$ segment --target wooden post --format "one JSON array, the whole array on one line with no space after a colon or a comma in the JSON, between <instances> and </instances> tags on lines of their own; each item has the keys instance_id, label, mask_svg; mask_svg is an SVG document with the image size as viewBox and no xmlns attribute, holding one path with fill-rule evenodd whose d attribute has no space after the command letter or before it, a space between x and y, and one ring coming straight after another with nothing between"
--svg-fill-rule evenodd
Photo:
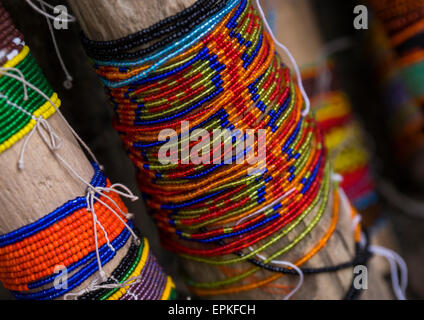
<instances>
[{"instance_id":1,"label":"wooden post","mask_svg":"<svg viewBox=\"0 0 424 320\"><path fill-rule=\"evenodd\" d=\"M5 234L35 221L46 215L69 200L86 194L86 186L69 173L51 152L38 134L34 133L27 146L24 156L24 170L19 170L17 164L25 137L0 155L0 234ZM62 147L58 152L83 179L90 181L94 173L93 168L63 119L56 113L47 120L53 130L63 141ZM129 248L129 241L116 255L110 263L106 264L104 269L109 277ZM91 277L72 291L78 291L85 287L94 278Z\"/></svg>"},{"instance_id":2,"label":"wooden post","mask_svg":"<svg viewBox=\"0 0 424 320\"><path fill-rule=\"evenodd\" d=\"M160 1L150 0L141 2L137 0L117 0L113 1L95 0L91 1L77 0L68 0L85 33L90 39L101 40L112 40L135 32L194 3L194 0L164 0ZM332 265L351 260L353 256L353 248L354 244L352 230L352 223L348 213L341 210L339 221L335 232L324 249L323 249L304 266L311 267L318 267ZM343 297L350 285L353 274L352 269L346 269L335 273L327 273L306 277L305 282L294 298L303 299L339 299ZM333 208L330 204L317 227L293 250L284 256L285 260L294 261L313 246L323 235L329 227ZM223 271L218 267L182 260L181 265L191 278L200 281L211 281L223 279ZM224 299L281 299L285 294L271 292L271 288L260 288L240 293L213 297ZM370 279L370 287L375 286L377 290L373 298L388 298L387 289L381 283L380 278ZM281 286L293 286L297 284L298 276L285 276L272 283ZM290 235L287 239L282 240L267 251L272 252L282 247L296 235ZM297 32L296 28L289 24L284 24L293 35ZM269 276L270 272L262 271L257 273L258 277ZM241 269L252 267L246 263L240 263L237 267ZM307 22L309 18L302 18L302 23ZM304 59L306 60L311 57L307 53ZM305 224L301 223L300 228L304 228ZM331 191L329 203L332 203Z\"/></svg>"}]
</instances>

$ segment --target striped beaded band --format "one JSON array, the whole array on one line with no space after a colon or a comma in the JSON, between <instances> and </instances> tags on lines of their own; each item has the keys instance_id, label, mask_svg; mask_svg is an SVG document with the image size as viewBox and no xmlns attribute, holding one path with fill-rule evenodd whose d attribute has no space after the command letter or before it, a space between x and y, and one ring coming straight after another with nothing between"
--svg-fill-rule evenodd
<instances>
[{"instance_id":1,"label":"striped beaded band","mask_svg":"<svg viewBox=\"0 0 424 320\"><path fill-rule=\"evenodd\" d=\"M151 53L172 42L180 39L195 27L215 14L224 7L229 0L199 0L190 7L148 28L123 38L111 41L99 42L89 40L83 33L82 36L82 41L88 54L92 57L99 60L112 59L133 59ZM149 46L139 50L129 52L128 50L139 47L156 39L160 39Z\"/></svg>"},{"instance_id":2,"label":"striped beaded band","mask_svg":"<svg viewBox=\"0 0 424 320\"><path fill-rule=\"evenodd\" d=\"M92 264L94 256L94 237L92 225L91 213L87 212L85 196L70 201L43 218L8 234L1 236L2 244L0 251L0 269L1 281L6 288L13 290L16 297L21 298L37 298L52 297L59 293L55 290L35 294L19 292L42 287L54 280L53 274L55 266L60 265L65 266L69 272L75 270L81 266ZM119 249L129 238L128 230L124 230L124 226L118 218L98 202L94 204L99 223L104 226L104 234L100 233L97 239L104 256L110 257L116 253L109 249L107 242L115 242ZM95 164L95 174L92 180L94 186L106 186L111 185ZM112 201L124 210L126 209L119 196L113 193L107 198L98 198L110 206L113 206ZM97 270L92 268L85 273L86 278ZM76 283L81 283L83 278L74 277ZM68 288L74 283L70 279Z\"/></svg>"},{"instance_id":3,"label":"striped beaded band","mask_svg":"<svg viewBox=\"0 0 424 320\"><path fill-rule=\"evenodd\" d=\"M52 299L57 298L76 288L92 275L98 271L95 253L91 213L86 210L86 197L80 197L70 201L46 216L28 225L4 235L0 235L0 280L5 287L11 290L13 295L18 299ZM135 291L134 295L139 298L154 299L164 299L175 298L174 287L171 280L157 263L149 249L147 240L143 238L143 242L140 246L133 242L128 252L111 275L117 277L124 267L128 269L124 273L131 273L120 280L126 280L133 276L139 276L142 280L117 291L122 294L119 298L127 292ZM122 222L108 208L118 205L124 213L128 211L117 193L110 193L107 198L101 196L94 206L98 222L102 227L103 233L98 234L99 252L102 265L107 264L128 241L131 235ZM68 279L66 288L48 287L53 283L57 276L54 271L57 266L66 267L67 273L72 274ZM109 187L110 183L103 174L98 165L93 163L95 173L91 183L94 187ZM85 298L94 299L101 299L105 296L112 296L116 290L103 290L103 294L91 293ZM146 256L149 259L148 269L143 268L146 263ZM128 224L133 229L132 221L125 220ZM134 267L126 266L131 260ZM157 277L166 281L156 282ZM133 256L141 249L142 254ZM107 206L100 204L100 200L104 202ZM135 267L136 273L131 272Z\"/></svg>"},{"instance_id":4,"label":"striped beaded band","mask_svg":"<svg viewBox=\"0 0 424 320\"><path fill-rule=\"evenodd\" d=\"M330 169L327 163L323 137L311 116L302 117L301 113L304 103L299 90L293 82L289 70L274 53L274 44L250 2L246 0L230 0L220 11L183 36L183 40L174 42L135 60L94 60L94 67L104 85L115 113L114 126L119 133L131 159L138 169L138 182L151 214L160 230L161 239L165 247L176 252L186 259L217 266L234 265L250 259L287 236L298 226L305 228L286 245L275 252L269 253L264 265L269 263L291 250L309 234L321 220L327 207L333 207L333 217L328 231L321 240L295 264L301 265L323 248L334 231L338 218L338 192L331 192ZM182 154L182 146L195 147L197 142L189 140L181 126L183 121L188 121L189 134L196 129L206 129L210 133L213 129L266 130L266 170L258 175L248 175L248 163L234 164L202 164L186 163L187 156L176 163L162 164L158 158L160 148L167 142L171 154ZM259 287L280 278L283 274L277 274L249 285L234 286L240 281L263 269L260 265L246 271L213 282L198 282L188 278L189 287L198 295L212 295L243 291ZM159 141L158 136L162 129L173 129L177 134L167 141ZM238 154L230 153L232 161L249 152L244 148ZM253 150L259 146L255 140ZM231 140L234 148L238 142ZM217 147L224 146L222 140Z\"/></svg>"},{"instance_id":5,"label":"striped beaded band","mask_svg":"<svg viewBox=\"0 0 424 320\"><path fill-rule=\"evenodd\" d=\"M69 201L45 216L18 229L0 236L0 281L18 299L54 299L69 295L77 297L90 291L97 279L93 277L97 272L102 280L107 277L102 267L114 259L121 249L126 249L126 243L129 250L111 275L118 277L130 269L127 264L131 262L139 266L136 253L140 246L149 256L150 261L155 261L147 245L140 245L140 240L135 233L131 216L121 199L121 197L137 198L122 184L111 184L101 170L98 164L93 162L94 175L90 182L80 178L88 187L86 195ZM28 47L23 45L23 37L15 28L4 8L0 4L0 16L5 19L0 24L0 57L3 67L0 78L0 153L11 146L31 130L40 118L47 119L61 103L50 87L30 53ZM175 298L173 287L169 285L170 277L167 282L158 283L148 295L138 296L159 299ZM166 273L155 263L149 262L149 269L140 278L145 282L144 277L158 276L166 280ZM56 281L61 274L56 273L58 266L60 271L65 270L64 285L57 285ZM139 291L145 289L143 284L135 282ZM114 290L108 288L102 295L112 294ZM126 291L131 292L134 286L130 284ZM90 280L90 284L85 287L85 280ZM17 81L22 78L30 84ZM77 291L83 285L82 294ZM40 89L41 94L37 93L34 88ZM91 295L96 298L97 291ZM44 102L50 97L51 102Z\"/></svg>"}]
</instances>

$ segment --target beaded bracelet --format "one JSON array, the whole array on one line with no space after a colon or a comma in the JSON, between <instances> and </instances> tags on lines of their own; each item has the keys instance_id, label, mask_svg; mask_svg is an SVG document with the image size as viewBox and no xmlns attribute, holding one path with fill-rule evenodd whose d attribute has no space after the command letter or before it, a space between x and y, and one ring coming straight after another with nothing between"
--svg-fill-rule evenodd
<instances>
[{"instance_id":1,"label":"beaded bracelet","mask_svg":"<svg viewBox=\"0 0 424 320\"><path fill-rule=\"evenodd\" d=\"M186 34L190 32L195 26L200 24L216 13L221 10L228 0L214 1L208 0L206 4L200 7L200 9L193 12L192 16L184 18L184 20L180 20L157 33L152 33L136 41L133 36L131 42L120 47L107 48L106 50L102 49L93 49L89 47L86 48L89 56L95 59L104 61L109 59L120 60L127 60L137 58L155 51L160 48L180 39ZM151 45L142 49L132 52L125 52L128 50L142 45L162 37L162 39L155 42ZM206 1L198 1L198 3L204 2ZM84 35L82 39L86 38Z\"/></svg>"},{"instance_id":2,"label":"beaded bracelet","mask_svg":"<svg viewBox=\"0 0 424 320\"><path fill-rule=\"evenodd\" d=\"M102 280L107 277L102 267L115 258L117 252L129 244L129 250L112 275L120 276L129 261L136 261L134 246L138 247L141 243L133 229L133 223L121 197L137 198L126 187L119 184L111 184L100 169L99 165L93 161L94 176L89 182L79 177L87 186L87 194L69 201L50 213L37 220L6 234L0 236L0 281L18 299L53 299L65 296L79 296L96 288L96 277L91 278L89 285L82 289L82 293L77 292L85 281L97 273ZM3 58L3 71L0 76L0 152L5 150L31 130L40 120L44 120L54 113L60 101L47 82L31 55L28 47L23 45L23 37L15 28L4 8L0 4L0 17L4 18L0 24L0 45L7 56ZM134 295L140 298L167 299L176 297L171 280L163 281L146 295L138 292L145 290L145 277L168 278L159 265L150 263L148 271L143 269L141 281L130 285L127 291L138 290ZM65 286L56 284L59 275L55 272L57 267L66 271ZM112 284L102 295L109 294L116 285ZM154 261L152 254L148 252L150 260Z\"/></svg>"},{"instance_id":3,"label":"beaded bracelet","mask_svg":"<svg viewBox=\"0 0 424 320\"><path fill-rule=\"evenodd\" d=\"M104 84L115 114L114 127L118 130L131 159L138 168L138 180L150 213L160 230L162 242L166 248L175 251L184 258L213 265L230 265L249 260L295 230L307 216L312 215L304 229L284 247L271 254L265 265L289 252L310 233L321 220L327 207L331 207L329 196L331 184L323 136L311 117L301 117L303 100L299 90L292 80L289 70L274 53L274 43L264 30L256 11L248 0L228 1L219 14L211 16L195 29L187 31L181 40L155 47L155 51L134 61L94 61L95 69ZM233 164L214 163L202 164L186 163L187 155L182 156L177 163L162 164L158 158L160 148L166 143L170 146L170 154L182 153L182 145L192 148L197 145L182 133L181 121L189 121L188 132L203 128L210 132L215 128L237 129L242 132L247 129L265 129L267 134L266 155L266 170L260 174L251 176L246 163L234 164L235 160L249 153L244 147L235 153L221 153L221 160L229 154ZM243 291L263 285L278 278L266 279L247 287L232 287L235 283L250 276L263 268L259 265L246 272L218 281L199 283L187 279L194 293L205 295ZM120 58L122 53L129 52L124 45L97 42L95 48L86 48L89 54L95 52ZM298 262L304 263L323 247L335 228L338 216L338 200L336 192L333 203L333 219L328 234ZM177 136L165 141L158 141L158 135L162 129L174 129ZM137 42L127 39L126 46L133 48ZM227 139L235 150L240 142ZM258 140L251 149L258 147ZM217 144L222 147L225 141Z\"/></svg>"},{"instance_id":4,"label":"beaded bracelet","mask_svg":"<svg viewBox=\"0 0 424 320\"><path fill-rule=\"evenodd\" d=\"M4 235L0 235L0 279L5 287L9 288L16 299L54 299L64 295L80 285L98 270L94 247L89 243L93 241L91 214L86 211L86 197L79 197L70 201L46 216L30 224ZM143 269L142 280L129 288L125 286L125 290L137 290L135 294L138 298L164 299L175 298L175 291L171 280L156 262L145 270L134 255L141 248L145 257L149 255L150 260L155 261L149 250L147 240L143 239L145 245L133 241L127 253L118 266L112 273L112 277L126 279L125 275L133 269L128 263L137 265L139 269ZM103 227L104 234L98 235L99 253L102 265L107 264L128 241L131 234L110 210L100 210L100 201L108 204L110 209L116 203L125 213L126 209L117 194L111 194L108 198L102 199L102 195L94 204L97 220ZM54 272L54 266L65 266L68 274L72 274L67 280L66 288L47 287L53 283L57 276ZM97 164L92 163L95 172L90 184L94 187L108 187L109 183ZM169 280L156 284L155 291L141 295L138 291L145 291L154 275ZM86 298L96 299L106 295L112 295L114 290L90 293ZM129 228L133 228L132 222L128 221ZM86 225L80 232L79 225ZM37 269L37 261L42 261Z\"/></svg>"},{"instance_id":5,"label":"beaded bracelet","mask_svg":"<svg viewBox=\"0 0 424 320\"><path fill-rule=\"evenodd\" d=\"M209 4L214 1L206 0L197 0L193 5L174 15L170 16L147 28L130 35L126 37L115 40L105 41L97 41L89 39L82 33L81 35L81 39L86 49L106 49L113 50L121 45L127 50L132 49L134 45L137 46L142 44L145 42L136 42L140 40L143 41L144 37L151 36L158 37L163 28L169 25L173 24L177 21L184 20L190 17L190 15L194 13L201 7Z\"/></svg>"},{"instance_id":6,"label":"beaded bracelet","mask_svg":"<svg viewBox=\"0 0 424 320\"><path fill-rule=\"evenodd\" d=\"M40 69L31 55L26 45L19 54L2 66L5 68L16 68L20 70L28 81L29 81L35 86L41 89L46 95L51 96L51 100L55 103L55 107L49 102L43 101L43 98L30 88L28 88L28 99L25 101L22 94L22 83L4 75L0 75L0 110L1 114L0 119L0 154L4 151L9 148L21 139L32 130L36 123L36 119L40 117L46 119L55 113L56 108L60 107L61 102L57 96L48 85L46 80L42 74Z\"/></svg>"}]
</instances>

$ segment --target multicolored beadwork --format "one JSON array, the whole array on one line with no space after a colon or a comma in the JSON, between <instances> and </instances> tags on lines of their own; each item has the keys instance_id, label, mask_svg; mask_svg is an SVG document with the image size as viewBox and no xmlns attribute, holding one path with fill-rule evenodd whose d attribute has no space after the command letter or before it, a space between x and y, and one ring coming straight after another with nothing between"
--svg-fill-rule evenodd
<instances>
[{"instance_id":1,"label":"multicolored beadwork","mask_svg":"<svg viewBox=\"0 0 424 320\"><path fill-rule=\"evenodd\" d=\"M176 295L173 283L156 261L149 248L147 240L138 235L133 223L129 218L128 211L121 199L122 192L116 190L100 169L99 164L93 163L94 175L87 190L87 195L70 200L52 212L33 222L6 234L0 235L0 282L18 299L35 299L42 300L63 298L70 294L78 298L101 299L109 295L111 299L174 299ZM10 147L32 130L39 117L46 119L54 113L60 104L60 100L50 87L29 51L28 47L23 45L23 38L14 27L11 21L7 20L0 27L16 31L7 40L16 42L15 46L4 44L0 34L0 42L5 49L5 54L3 68L15 68L2 70L21 76L53 101L54 106L32 88L27 85L27 99L24 98L24 88L22 82L6 75L0 75L0 153ZM124 251L128 250L112 273L111 277L112 283L99 283L93 289L84 282L89 279L91 285L101 268ZM57 286L55 282L62 273L57 271L66 270L67 277L61 280L67 283L63 286ZM7 12L0 6L0 16L9 19ZM121 288L115 277L128 284ZM105 289L94 290L98 287Z\"/></svg>"},{"instance_id":2,"label":"multicolored beadwork","mask_svg":"<svg viewBox=\"0 0 424 320\"><path fill-rule=\"evenodd\" d=\"M308 217L309 223L286 246L268 254L265 264L280 257L292 249L308 235L320 221L327 207L334 207L332 224L324 237L295 264L301 265L323 248L333 232L338 219L338 193L330 194L331 183L323 137L312 116L302 117L303 98L288 69L274 53L274 44L249 0L231 0L214 16L210 17L195 29L181 36L181 40L162 47L147 55L133 56L133 60L106 60L87 47L87 54L92 54L95 69L105 87L115 114L114 127L119 132L129 156L138 169L138 181L151 215L159 228L163 245L186 259L217 266L234 265L253 257L289 234ZM247 161L238 164L210 163L185 163L183 145L194 148L199 141L190 141L182 128L183 120L188 122L188 134L201 127L209 132L224 128L243 132L247 129L266 129L266 170L257 175L249 175ZM283 274L275 274L254 284L237 286L238 282L263 269L258 266L219 281L201 282L188 279L189 285L197 295L214 295L249 290L278 279ZM176 131L175 144L180 157L177 163L163 164L158 158L161 146L166 142L157 140L162 128ZM241 152L232 154L232 160L249 151L243 148ZM116 46L130 39L116 40ZM137 41L144 41L139 31ZM233 141L233 148L239 142ZM126 53L121 47L120 54Z\"/></svg>"}]
</instances>

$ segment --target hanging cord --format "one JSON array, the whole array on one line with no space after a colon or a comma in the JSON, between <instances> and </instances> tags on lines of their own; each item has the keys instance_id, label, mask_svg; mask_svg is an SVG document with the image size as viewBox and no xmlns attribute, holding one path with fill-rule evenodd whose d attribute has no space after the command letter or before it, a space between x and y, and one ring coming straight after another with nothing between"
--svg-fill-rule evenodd
<instances>
[{"instance_id":1,"label":"hanging cord","mask_svg":"<svg viewBox=\"0 0 424 320\"><path fill-rule=\"evenodd\" d=\"M139 199L127 187L121 184L114 184L109 187L95 187L79 175L66 160L56 152L61 148L63 141L52 129L48 121L41 116L37 118L21 107L11 101L4 95L0 92L0 98L5 99L7 104L28 115L36 122L34 128L29 132L23 144L18 162L18 169L24 170L24 153L33 134L37 131L42 139L49 149L65 168L75 177L85 185L87 186L87 193L86 198L87 206L87 210L92 213L96 253L100 278L105 282L107 278L102 266L99 251L97 231L97 225L99 225L105 235L108 245L113 252L115 250L110 243L105 229L97 219L95 211L94 199L111 211L125 226L130 231L135 241L140 242L139 238L122 218L121 215L128 219L132 217L132 214L126 214L112 198L106 194L110 192L114 192L133 201ZM52 100L34 85L27 81L21 71L15 68L6 68L0 67L0 74L10 77L21 82L24 89L24 100L28 100L27 86L34 90L50 103L56 110L65 122L66 125L91 156L93 160L97 162L97 160L90 149L72 128L60 112ZM100 199L100 196L107 198L118 210L113 208L105 202ZM14 71L19 72L19 76L9 72Z\"/></svg>"},{"instance_id":2,"label":"hanging cord","mask_svg":"<svg viewBox=\"0 0 424 320\"><path fill-rule=\"evenodd\" d=\"M60 17L56 17L46 12L46 6L54 10L55 7L42 0L36 0L40 3L41 9L37 6L30 0L25 0L35 11L44 16L45 16L56 54L62 69L65 75L66 79L63 83L64 88L68 89L68 90L72 88L73 84L73 78L69 72L65 64L58 46L54 32L53 27L50 20L58 21L58 19L62 22L68 23L77 21L75 17L67 13L65 13L67 17L66 20Z\"/></svg>"},{"instance_id":3,"label":"hanging cord","mask_svg":"<svg viewBox=\"0 0 424 320\"><path fill-rule=\"evenodd\" d=\"M279 47L283 50L291 62L295 72L298 86L304 99L305 104L305 108L302 113L304 117L309 114L310 108L310 101L308 96L304 88L299 67L295 59L287 47L280 42L278 40L275 36L267 20L264 12L262 8L259 0L256 0L256 4L268 32L275 43Z\"/></svg>"},{"instance_id":4,"label":"hanging cord","mask_svg":"<svg viewBox=\"0 0 424 320\"><path fill-rule=\"evenodd\" d=\"M395 295L398 300L406 300L406 291L408 279L408 269L406 264L403 258L398 254L392 250L381 246L375 245L369 245L368 250L372 253L386 258L390 265L392 286ZM346 207L346 212L351 213L351 207L348 199L345 193L342 188L339 188L339 193L342 200L342 204ZM352 222L353 229L354 231L361 220L361 215L357 212L356 218ZM365 238L362 234L361 236L361 245L364 246L363 242ZM400 274L400 280L399 277L399 272Z\"/></svg>"}]
</instances>

